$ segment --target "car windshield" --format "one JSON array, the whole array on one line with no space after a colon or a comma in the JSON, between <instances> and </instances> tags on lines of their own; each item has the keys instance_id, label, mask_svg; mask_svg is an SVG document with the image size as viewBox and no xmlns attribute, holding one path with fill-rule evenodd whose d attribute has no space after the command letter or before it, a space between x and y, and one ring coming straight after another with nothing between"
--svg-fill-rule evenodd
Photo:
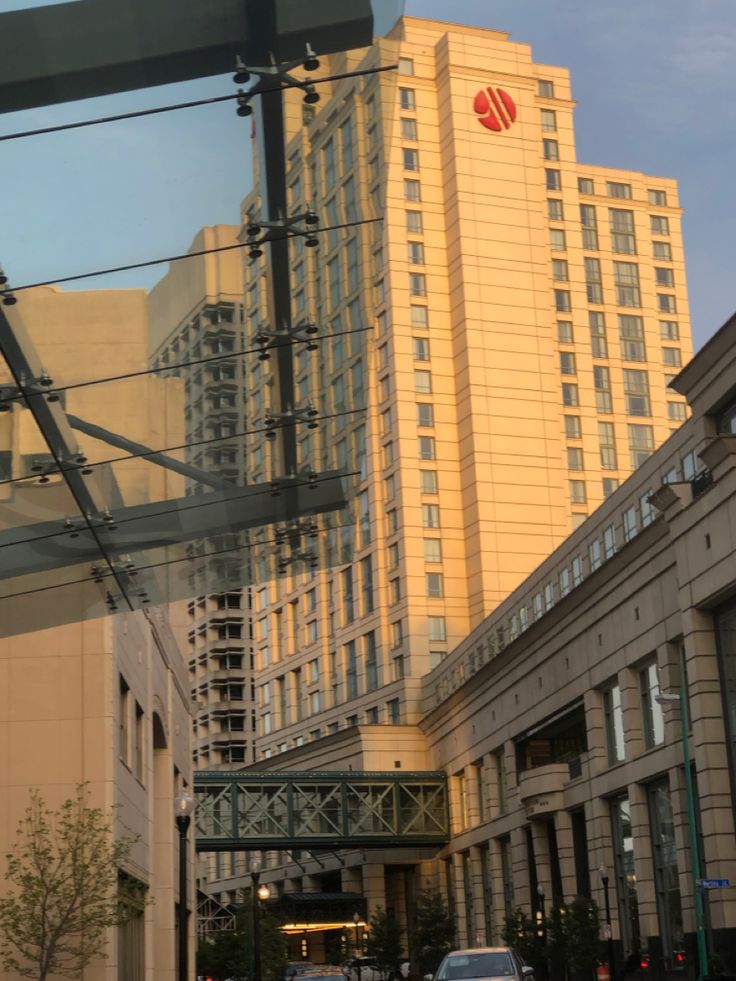
<instances>
[{"instance_id":1,"label":"car windshield","mask_svg":"<svg viewBox=\"0 0 736 981\"><path fill-rule=\"evenodd\" d=\"M509 954L504 952L490 952L468 955L459 955L455 957L448 957L437 977L437 981L452 981L452 979L464 979L509 976L514 974L513 962Z\"/></svg>"}]
</instances>

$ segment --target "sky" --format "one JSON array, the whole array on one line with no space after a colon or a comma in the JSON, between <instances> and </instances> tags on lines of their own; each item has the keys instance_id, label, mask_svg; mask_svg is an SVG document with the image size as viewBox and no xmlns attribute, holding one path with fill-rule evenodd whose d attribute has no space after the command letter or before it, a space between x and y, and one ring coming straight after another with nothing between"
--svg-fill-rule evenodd
<instances>
[{"instance_id":1,"label":"sky","mask_svg":"<svg viewBox=\"0 0 736 981\"><path fill-rule=\"evenodd\" d=\"M697 348L735 311L736 295L732 285L736 252L736 71L736 4L729 0L503 0L454 0L451 7L453 21L510 32L513 39L531 44L536 61L570 68L576 107L577 156L581 162L625 167L679 180L694 338ZM67 132L0 142L0 263L15 284L34 282L185 251L201 225L238 221L238 206L251 184L250 121L237 118L232 102ZM1 117L0 135L56 123L234 92L230 75ZM150 270L90 280L94 287L152 285L166 268L162 265ZM447 19L448 0L406 0L407 14ZM33 0L0 0L0 11L38 4Z\"/></svg>"}]
</instances>

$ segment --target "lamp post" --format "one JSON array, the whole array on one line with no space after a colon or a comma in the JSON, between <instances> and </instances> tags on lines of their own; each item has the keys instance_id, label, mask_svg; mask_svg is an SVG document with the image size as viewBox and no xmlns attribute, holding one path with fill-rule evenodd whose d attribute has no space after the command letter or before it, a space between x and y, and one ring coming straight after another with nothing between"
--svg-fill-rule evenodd
<instances>
[{"instance_id":1,"label":"lamp post","mask_svg":"<svg viewBox=\"0 0 736 981\"><path fill-rule=\"evenodd\" d=\"M353 914L353 919L355 927L355 943L356 965L356 971L357 981L361 981L361 966L358 958L360 955L360 935L359 931L360 915L357 911Z\"/></svg>"},{"instance_id":2,"label":"lamp post","mask_svg":"<svg viewBox=\"0 0 736 981\"><path fill-rule=\"evenodd\" d=\"M538 883L536 889L538 900L538 909L539 927L537 933L542 945L542 956L544 963L546 977L549 978L549 966L547 962L546 951L546 933L545 910L545 891L542 884Z\"/></svg>"},{"instance_id":3,"label":"lamp post","mask_svg":"<svg viewBox=\"0 0 736 981\"><path fill-rule=\"evenodd\" d=\"M684 763L692 873L693 877L694 900L698 965L698 978L702 981L708 974L708 959L703 898L699 882L701 875L696 816L694 784L691 769L688 735L689 731L689 718L686 689L682 686L679 693L660 693L654 697L661 705L679 703L679 713Z\"/></svg>"},{"instance_id":4,"label":"lamp post","mask_svg":"<svg viewBox=\"0 0 736 981\"><path fill-rule=\"evenodd\" d=\"M604 893L605 918L608 955L609 978L614 981L615 975L614 944L613 944L609 888L609 876L606 866L601 866L599 870Z\"/></svg>"},{"instance_id":5,"label":"lamp post","mask_svg":"<svg viewBox=\"0 0 736 981\"><path fill-rule=\"evenodd\" d=\"M252 931L253 941L252 945L253 957L253 972L252 981L261 981L260 918L259 903L268 899L270 895L269 887L265 884L259 884L260 875L262 867L262 857L260 852L253 852L250 857L250 872L252 883Z\"/></svg>"},{"instance_id":6,"label":"lamp post","mask_svg":"<svg viewBox=\"0 0 736 981\"><path fill-rule=\"evenodd\" d=\"M178 918L178 981L188 981L188 903L188 852L188 831L195 805L194 799L183 787L174 798L174 814L179 836L179 895Z\"/></svg>"}]
</instances>

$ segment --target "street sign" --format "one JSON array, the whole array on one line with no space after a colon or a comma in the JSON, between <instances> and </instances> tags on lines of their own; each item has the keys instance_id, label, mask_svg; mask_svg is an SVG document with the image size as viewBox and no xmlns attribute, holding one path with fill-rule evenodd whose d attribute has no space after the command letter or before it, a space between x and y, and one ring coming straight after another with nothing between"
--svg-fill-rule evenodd
<instances>
[{"instance_id":1,"label":"street sign","mask_svg":"<svg viewBox=\"0 0 736 981\"><path fill-rule=\"evenodd\" d=\"M703 890L726 888L731 887L731 881L728 879L697 879L697 886Z\"/></svg>"}]
</instances>

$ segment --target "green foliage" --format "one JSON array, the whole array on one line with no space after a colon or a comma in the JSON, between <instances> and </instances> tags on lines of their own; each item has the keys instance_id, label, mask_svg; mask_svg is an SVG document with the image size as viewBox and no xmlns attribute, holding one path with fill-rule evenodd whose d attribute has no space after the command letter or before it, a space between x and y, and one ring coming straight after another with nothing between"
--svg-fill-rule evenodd
<instances>
[{"instance_id":1,"label":"green foliage","mask_svg":"<svg viewBox=\"0 0 736 981\"><path fill-rule=\"evenodd\" d=\"M253 958L252 937L252 902L249 897L243 907L238 911L235 929L219 931L200 943L197 953L197 974L219 978L251 978ZM288 963L286 941L275 920L261 909L260 928L261 971L263 981L282 981Z\"/></svg>"},{"instance_id":2,"label":"green foliage","mask_svg":"<svg viewBox=\"0 0 736 981\"><path fill-rule=\"evenodd\" d=\"M545 961L544 950L541 940L536 933L536 927L534 923L524 912L522 908L518 907L506 916L502 936L505 944L514 947L519 953L525 962L534 968L538 976L544 976Z\"/></svg>"},{"instance_id":3,"label":"green foliage","mask_svg":"<svg viewBox=\"0 0 736 981\"><path fill-rule=\"evenodd\" d=\"M0 957L6 970L14 971L24 977L44 981L50 974L77 979L93 959L105 955L106 931L139 912L146 899L139 884L118 874L136 840L129 836L116 839L111 818L100 809L88 807L88 789L83 783L77 789L75 798L64 802L56 812L48 809L38 791L32 791L25 817L19 822L14 849L6 855L5 879L10 885L6 896L0 900Z\"/></svg>"},{"instance_id":4,"label":"green foliage","mask_svg":"<svg viewBox=\"0 0 736 981\"><path fill-rule=\"evenodd\" d=\"M392 973L398 977L403 950L402 939L403 930L400 926L393 910L384 910L380 906L370 918L370 929L366 941L366 951L367 955L375 958L379 967L386 976Z\"/></svg>"},{"instance_id":5,"label":"green foliage","mask_svg":"<svg viewBox=\"0 0 736 981\"><path fill-rule=\"evenodd\" d=\"M455 923L441 894L430 889L418 893L416 908L416 924L415 943L417 964L413 965L421 976L430 973L435 973L442 959L455 946Z\"/></svg>"},{"instance_id":6,"label":"green foliage","mask_svg":"<svg viewBox=\"0 0 736 981\"><path fill-rule=\"evenodd\" d=\"M601 949L600 942L600 918L597 904L591 900L578 895L567 907L566 923L567 929L567 959L570 973L587 973L590 977L600 960Z\"/></svg>"}]
</instances>

